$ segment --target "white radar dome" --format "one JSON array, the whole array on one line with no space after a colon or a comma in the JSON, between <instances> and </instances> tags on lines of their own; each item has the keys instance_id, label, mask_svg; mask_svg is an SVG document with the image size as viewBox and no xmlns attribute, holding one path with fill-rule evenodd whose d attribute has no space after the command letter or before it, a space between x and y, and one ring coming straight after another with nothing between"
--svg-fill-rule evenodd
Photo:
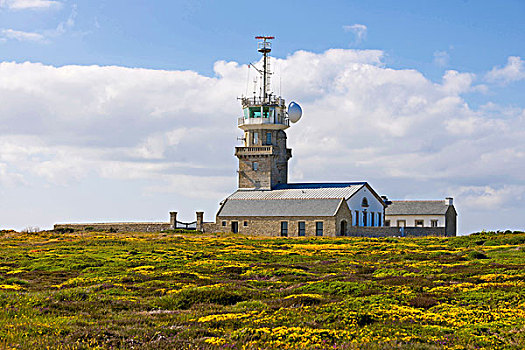
<instances>
[{"instance_id":1,"label":"white radar dome","mask_svg":"<svg viewBox=\"0 0 525 350\"><path fill-rule=\"evenodd\" d=\"M289 120L293 123L295 123L299 121L302 115L302 109L299 104L295 103L296 102L291 102L288 107L288 116Z\"/></svg>"}]
</instances>

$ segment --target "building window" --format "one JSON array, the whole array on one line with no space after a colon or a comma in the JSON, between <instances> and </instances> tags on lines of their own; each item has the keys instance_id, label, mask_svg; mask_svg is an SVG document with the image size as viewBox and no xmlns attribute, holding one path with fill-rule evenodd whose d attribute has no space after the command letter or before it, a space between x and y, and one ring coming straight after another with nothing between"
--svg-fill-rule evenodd
<instances>
[{"instance_id":1,"label":"building window","mask_svg":"<svg viewBox=\"0 0 525 350\"><path fill-rule=\"evenodd\" d=\"M252 166L253 171L258 171L258 162L254 162L253 161Z\"/></svg>"},{"instance_id":2,"label":"building window","mask_svg":"<svg viewBox=\"0 0 525 350\"><path fill-rule=\"evenodd\" d=\"M316 222L316 236L323 236L323 222Z\"/></svg>"},{"instance_id":3,"label":"building window","mask_svg":"<svg viewBox=\"0 0 525 350\"><path fill-rule=\"evenodd\" d=\"M431 227L438 227L438 220L431 220L430 223L431 223Z\"/></svg>"},{"instance_id":4,"label":"building window","mask_svg":"<svg viewBox=\"0 0 525 350\"><path fill-rule=\"evenodd\" d=\"M418 227L424 227L424 220L415 220L415 226Z\"/></svg>"},{"instance_id":5,"label":"building window","mask_svg":"<svg viewBox=\"0 0 525 350\"><path fill-rule=\"evenodd\" d=\"M283 237L287 237L288 235L288 222L286 221L282 221L281 224L281 236Z\"/></svg>"},{"instance_id":6,"label":"building window","mask_svg":"<svg viewBox=\"0 0 525 350\"><path fill-rule=\"evenodd\" d=\"M377 222L377 226L381 227L382 226L381 223L382 215L379 211L379 213L377 213L377 220L378 218Z\"/></svg>"},{"instance_id":7,"label":"building window","mask_svg":"<svg viewBox=\"0 0 525 350\"><path fill-rule=\"evenodd\" d=\"M362 207L367 207L369 206L368 201L366 197L365 196L362 200Z\"/></svg>"},{"instance_id":8,"label":"building window","mask_svg":"<svg viewBox=\"0 0 525 350\"><path fill-rule=\"evenodd\" d=\"M227 223L226 221L222 221L221 225L222 223L222 227L223 225L224 227L228 224Z\"/></svg>"},{"instance_id":9,"label":"building window","mask_svg":"<svg viewBox=\"0 0 525 350\"><path fill-rule=\"evenodd\" d=\"M258 138L258 132L254 132L253 135L253 144L256 145L257 145L259 141Z\"/></svg>"},{"instance_id":10,"label":"building window","mask_svg":"<svg viewBox=\"0 0 525 350\"><path fill-rule=\"evenodd\" d=\"M363 211L363 215L362 222L363 226L367 226L367 218L368 216L366 210L364 213Z\"/></svg>"},{"instance_id":11,"label":"building window","mask_svg":"<svg viewBox=\"0 0 525 350\"><path fill-rule=\"evenodd\" d=\"M298 222L298 236L305 236L305 222Z\"/></svg>"},{"instance_id":12,"label":"building window","mask_svg":"<svg viewBox=\"0 0 525 350\"><path fill-rule=\"evenodd\" d=\"M271 132L267 132L266 135L266 145L271 145L272 143L272 136Z\"/></svg>"},{"instance_id":13,"label":"building window","mask_svg":"<svg viewBox=\"0 0 525 350\"><path fill-rule=\"evenodd\" d=\"M373 212L370 213L371 217L371 225L372 227L375 226L375 213Z\"/></svg>"},{"instance_id":14,"label":"building window","mask_svg":"<svg viewBox=\"0 0 525 350\"><path fill-rule=\"evenodd\" d=\"M359 226L359 211L356 210L355 213L355 226Z\"/></svg>"},{"instance_id":15,"label":"building window","mask_svg":"<svg viewBox=\"0 0 525 350\"><path fill-rule=\"evenodd\" d=\"M406 220L397 220L397 227L406 227Z\"/></svg>"},{"instance_id":16,"label":"building window","mask_svg":"<svg viewBox=\"0 0 525 350\"><path fill-rule=\"evenodd\" d=\"M389 227L390 225L390 220L385 220L384 222L384 226Z\"/></svg>"},{"instance_id":17,"label":"building window","mask_svg":"<svg viewBox=\"0 0 525 350\"><path fill-rule=\"evenodd\" d=\"M248 222L246 221L244 221L243 224L243 226L246 226L244 227L248 226Z\"/></svg>"}]
</instances>

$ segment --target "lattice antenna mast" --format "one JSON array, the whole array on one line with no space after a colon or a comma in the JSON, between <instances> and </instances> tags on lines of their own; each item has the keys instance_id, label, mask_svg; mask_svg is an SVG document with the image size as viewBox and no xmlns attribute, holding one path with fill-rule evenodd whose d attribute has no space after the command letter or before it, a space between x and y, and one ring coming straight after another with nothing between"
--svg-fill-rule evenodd
<instances>
[{"instance_id":1,"label":"lattice antenna mast","mask_svg":"<svg viewBox=\"0 0 525 350\"><path fill-rule=\"evenodd\" d=\"M276 38L272 36L256 36L255 38L259 40L258 47L258 52L263 53L263 70L262 74L263 78L262 89L262 93L263 101L267 102L268 94L270 87L270 77L271 73L270 70L270 58L269 54L271 51L271 44L270 40Z\"/></svg>"}]
</instances>

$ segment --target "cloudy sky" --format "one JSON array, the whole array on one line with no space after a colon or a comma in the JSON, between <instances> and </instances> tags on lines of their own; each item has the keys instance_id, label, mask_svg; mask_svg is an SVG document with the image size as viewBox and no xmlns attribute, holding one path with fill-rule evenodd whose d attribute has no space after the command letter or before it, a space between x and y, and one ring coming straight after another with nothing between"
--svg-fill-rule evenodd
<instances>
[{"instance_id":1,"label":"cloudy sky","mask_svg":"<svg viewBox=\"0 0 525 350\"><path fill-rule=\"evenodd\" d=\"M381 194L393 199L438 199L454 196L461 234L484 229L524 229L525 209L525 25L525 4L522 0L488 1L266 1L263 10L256 3L240 1L88 0L0 0L0 228L50 227L57 222L130 221L167 221L169 211L178 210L180 219L192 221L196 210L204 210L207 221L213 219L219 201L236 189L236 159L232 154L241 134L235 125L241 109L236 98L251 91L251 78L246 64L259 61L254 35L275 35L272 65L274 91L301 104L304 112L302 120L288 130L289 145L293 150L289 178L291 182L367 181Z\"/></svg>"}]
</instances>

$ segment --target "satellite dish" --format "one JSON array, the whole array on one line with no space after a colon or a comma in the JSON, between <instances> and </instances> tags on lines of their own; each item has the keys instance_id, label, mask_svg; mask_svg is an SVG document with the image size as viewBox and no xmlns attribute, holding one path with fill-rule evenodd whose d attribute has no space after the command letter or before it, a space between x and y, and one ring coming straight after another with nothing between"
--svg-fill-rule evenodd
<instances>
[{"instance_id":1,"label":"satellite dish","mask_svg":"<svg viewBox=\"0 0 525 350\"><path fill-rule=\"evenodd\" d=\"M292 102L291 102L288 107L288 116L289 120L293 123L295 123L299 121L302 115L302 110L298 103Z\"/></svg>"}]
</instances>

